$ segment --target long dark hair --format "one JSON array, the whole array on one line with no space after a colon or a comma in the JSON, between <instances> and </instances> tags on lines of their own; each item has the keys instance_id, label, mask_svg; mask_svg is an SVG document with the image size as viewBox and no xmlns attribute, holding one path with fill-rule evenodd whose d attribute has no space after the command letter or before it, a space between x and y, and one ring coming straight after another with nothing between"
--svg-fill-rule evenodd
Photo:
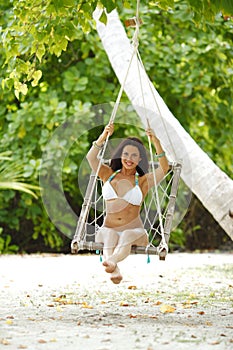
<instances>
[{"instance_id":1,"label":"long dark hair","mask_svg":"<svg viewBox=\"0 0 233 350\"><path fill-rule=\"evenodd\" d=\"M125 139L118 145L118 146L111 158L110 165L110 166L114 172L115 171L122 168L122 164L121 160L123 148L128 145L136 147L139 151L141 160L140 161L136 168L137 173L138 172L139 176L143 176L144 174L148 173L149 166L148 155L147 157L147 152L141 140L135 137L129 137Z\"/></svg>"}]
</instances>

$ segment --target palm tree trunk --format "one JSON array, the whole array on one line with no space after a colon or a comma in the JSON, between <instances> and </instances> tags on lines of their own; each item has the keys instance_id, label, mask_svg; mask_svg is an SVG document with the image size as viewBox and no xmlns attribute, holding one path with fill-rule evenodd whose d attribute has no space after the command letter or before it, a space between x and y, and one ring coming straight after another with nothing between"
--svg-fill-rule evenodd
<instances>
[{"instance_id":1,"label":"palm tree trunk","mask_svg":"<svg viewBox=\"0 0 233 350\"><path fill-rule=\"evenodd\" d=\"M138 63L138 58L135 56L131 64L126 81L124 85L124 90L145 126L149 123L160 140L168 156L169 160L182 161L182 171L181 176L183 180L193 193L197 196L204 206L212 215L229 236L233 239L233 220L229 214L229 210L233 210L233 182L208 156L195 142L191 137L184 129L168 108L150 81L144 69ZM96 20L97 30L114 71L121 84L123 84L133 52L133 47L127 36L115 10L108 15L107 25L105 25L98 20L101 12L97 9L94 14L94 19Z\"/></svg>"}]
</instances>

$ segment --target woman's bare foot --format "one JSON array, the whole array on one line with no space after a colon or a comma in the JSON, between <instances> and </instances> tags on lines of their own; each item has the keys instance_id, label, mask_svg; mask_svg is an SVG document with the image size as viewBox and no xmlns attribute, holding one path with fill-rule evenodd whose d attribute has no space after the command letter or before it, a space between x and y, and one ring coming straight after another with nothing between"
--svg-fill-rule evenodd
<instances>
[{"instance_id":1,"label":"woman's bare foot","mask_svg":"<svg viewBox=\"0 0 233 350\"><path fill-rule=\"evenodd\" d=\"M111 281L115 284L119 284L122 280L123 278L121 274L120 275L120 271L117 265L113 273L111 273L111 278L110 276Z\"/></svg>"},{"instance_id":2,"label":"woman's bare foot","mask_svg":"<svg viewBox=\"0 0 233 350\"><path fill-rule=\"evenodd\" d=\"M105 267L105 271L108 273L113 273L115 270L117 265L115 265L117 264L109 260L107 260L103 262L103 266Z\"/></svg>"}]
</instances>

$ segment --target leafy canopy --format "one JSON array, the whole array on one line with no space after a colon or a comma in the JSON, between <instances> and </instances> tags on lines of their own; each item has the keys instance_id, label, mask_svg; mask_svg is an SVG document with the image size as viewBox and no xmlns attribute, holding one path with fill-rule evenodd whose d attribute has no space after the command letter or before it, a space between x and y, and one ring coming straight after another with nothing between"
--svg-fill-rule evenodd
<instances>
[{"instance_id":1,"label":"leafy canopy","mask_svg":"<svg viewBox=\"0 0 233 350\"><path fill-rule=\"evenodd\" d=\"M99 1L95 0L84 1L76 0L13 0L7 5L4 0L0 0L1 10L1 24L2 64L4 68L1 84L2 88L14 89L15 95L19 100L20 94L25 95L28 93L28 82L32 87L37 86L42 76L41 63L50 55L54 55L60 57L63 52L67 50L68 43L78 39L82 36L82 33L89 33L94 26L92 14L96 6L105 7L107 12L109 12L116 8L121 13L124 8L135 9L136 5L136 0L103 0ZM226 14L233 14L233 6L232 1L228 0L214 1L204 0L188 0L190 11L195 21L201 22L203 18L208 19L213 19L217 12L222 11ZM167 10L173 8L176 1L172 0L162 0L157 2L150 1L149 6L153 11L155 7ZM105 11L103 12L102 21L106 21ZM146 4L149 2L145 0L141 4Z\"/></svg>"}]
</instances>

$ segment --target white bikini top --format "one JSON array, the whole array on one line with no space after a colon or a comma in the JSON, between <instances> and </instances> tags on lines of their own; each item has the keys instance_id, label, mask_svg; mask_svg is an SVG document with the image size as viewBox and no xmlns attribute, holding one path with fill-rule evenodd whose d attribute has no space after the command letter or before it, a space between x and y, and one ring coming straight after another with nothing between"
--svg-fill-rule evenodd
<instances>
[{"instance_id":1,"label":"white bikini top","mask_svg":"<svg viewBox=\"0 0 233 350\"><path fill-rule=\"evenodd\" d=\"M104 200L109 201L107 200L118 199L122 199L133 205L140 205L143 199L143 195L141 190L139 186L138 178L139 176L137 172L135 175L135 186L131 189L125 193L123 197L119 197L112 186L110 182L115 177L117 173L119 173L121 169L119 169L111 175L102 187L102 192Z\"/></svg>"}]
</instances>

